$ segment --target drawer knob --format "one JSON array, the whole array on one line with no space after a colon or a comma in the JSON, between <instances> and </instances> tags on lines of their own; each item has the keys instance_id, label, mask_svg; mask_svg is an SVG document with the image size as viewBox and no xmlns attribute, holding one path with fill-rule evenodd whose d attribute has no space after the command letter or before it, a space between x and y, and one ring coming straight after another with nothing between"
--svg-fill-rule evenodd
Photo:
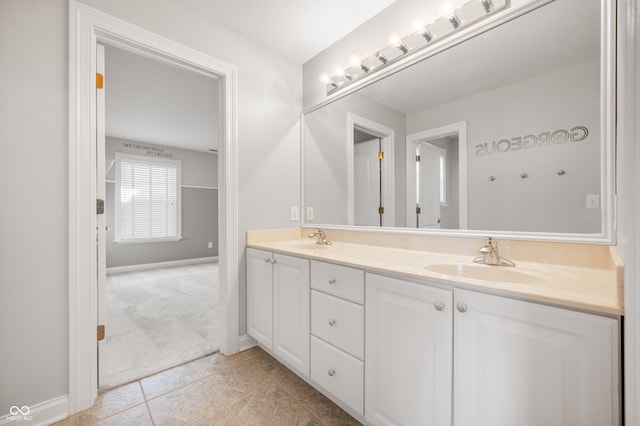
<instances>
[{"instance_id":1,"label":"drawer knob","mask_svg":"<svg viewBox=\"0 0 640 426\"><path fill-rule=\"evenodd\" d=\"M328 375L330 376L334 376L335 374L335 370L333 369L329 369L328 371Z\"/></svg>"},{"instance_id":2,"label":"drawer knob","mask_svg":"<svg viewBox=\"0 0 640 426\"><path fill-rule=\"evenodd\" d=\"M328 322L329 326L334 326L336 322L335 319L329 319Z\"/></svg>"},{"instance_id":3,"label":"drawer knob","mask_svg":"<svg viewBox=\"0 0 640 426\"><path fill-rule=\"evenodd\" d=\"M332 277L330 279L329 277L328 283L332 285L334 285L336 282L336 278Z\"/></svg>"},{"instance_id":4,"label":"drawer knob","mask_svg":"<svg viewBox=\"0 0 640 426\"><path fill-rule=\"evenodd\" d=\"M435 309L438 311L443 311L445 309L445 305L444 302L440 301L436 301L434 304Z\"/></svg>"},{"instance_id":5,"label":"drawer knob","mask_svg":"<svg viewBox=\"0 0 640 426\"><path fill-rule=\"evenodd\" d=\"M463 302L458 302L456 305L457 310L462 313L468 312L467 311L468 309L467 305Z\"/></svg>"},{"instance_id":6,"label":"drawer knob","mask_svg":"<svg viewBox=\"0 0 640 426\"><path fill-rule=\"evenodd\" d=\"M271 259L269 258L267 259L265 259L265 263L271 263Z\"/></svg>"}]
</instances>

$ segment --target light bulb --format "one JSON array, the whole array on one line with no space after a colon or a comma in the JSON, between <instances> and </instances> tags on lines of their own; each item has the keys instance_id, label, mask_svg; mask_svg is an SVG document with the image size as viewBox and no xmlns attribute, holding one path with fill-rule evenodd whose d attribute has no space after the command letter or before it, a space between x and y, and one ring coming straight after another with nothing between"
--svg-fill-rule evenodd
<instances>
[{"instance_id":1,"label":"light bulb","mask_svg":"<svg viewBox=\"0 0 640 426\"><path fill-rule=\"evenodd\" d=\"M336 67L334 71L334 75L340 75L340 76L344 75L344 69L338 66L339 67Z\"/></svg>"},{"instance_id":2,"label":"light bulb","mask_svg":"<svg viewBox=\"0 0 640 426\"><path fill-rule=\"evenodd\" d=\"M322 73L321 75L320 73L319 79L321 83L328 84L330 81L330 76L326 73Z\"/></svg>"},{"instance_id":3,"label":"light bulb","mask_svg":"<svg viewBox=\"0 0 640 426\"><path fill-rule=\"evenodd\" d=\"M390 45L398 47L401 43L401 41L400 37L397 33L393 33L389 35L389 43Z\"/></svg>"},{"instance_id":4,"label":"light bulb","mask_svg":"<svg viewBox=\"0 0 640 426\"><path fill-rule=\"evenodd\" d=\"M361 65L361 61L360 58L356 55L352 55L350 58L350 65L353 67L358 67Z\"/></svg>"},{"instance_id":5,"label":"light bulb","mask_svg":"<svg viewBox=\"0 0 640 426\"><path fill-rule=\"evenodd\" d=\"M448 18L449 17L453 14L454 10L452 4L448 2L446 3L444 3L441 9L441 11L442 15Z\"/></svg>"},{"instance_id":6,"label":"light bulb","mask_svg":"<svg viewBox=\"0 0 640 426\"><path fill-rule=\"evenodd\" d=\"M423 21L419 20L415 20L413 23L413 28L416 32L421 33L425 32L424 31L424 25Z\"/></svg>"}]
</instances>

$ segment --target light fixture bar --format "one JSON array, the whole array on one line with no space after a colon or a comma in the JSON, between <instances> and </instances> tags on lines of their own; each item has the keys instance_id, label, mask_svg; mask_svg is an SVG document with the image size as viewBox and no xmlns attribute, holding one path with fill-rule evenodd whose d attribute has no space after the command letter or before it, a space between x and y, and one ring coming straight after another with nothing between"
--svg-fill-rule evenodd
<instances>
[{"instance_id":1,"label":"light fixture bar","mask_svg":"<svg viewBox=\"0 0 640 426\"><path fill-rule=\"evenodd\" d=\"M507 7L507 0L470 0L454 11L433 21L426 25L418 24L414 32L401 38L394 34L390 39L390 43L372 55L360 60L356 58L352 58L350 67L343 71L341 69L330 77L326 74L321 75L321 82L326 85L327 96L344 87L378 70L383 68L400 59L438 41L449 37L454 33L464 27L482 20L494 13Z\"/></svg>"}]
</instances>

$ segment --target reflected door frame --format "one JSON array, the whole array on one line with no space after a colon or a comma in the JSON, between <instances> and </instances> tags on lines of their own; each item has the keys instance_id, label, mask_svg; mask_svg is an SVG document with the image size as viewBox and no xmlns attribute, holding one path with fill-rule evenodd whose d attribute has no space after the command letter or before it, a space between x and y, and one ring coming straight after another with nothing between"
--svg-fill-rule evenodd
<instances>
[{"instance_id":1,"label":"reflected door frame","mask_svg":"<svg viewBox=\"0 0 640 426\"><path fill-rule=\"evenodd\" d=\"M355 222L355 203L354 160L355 159L354 144L354 130L358 129L381 139L381 145L384 156L382 164L382 198L384 210L382 217L382 227L395 227L395 185L394 162L395 130L373 121L348 112L347 117L346 141L347 143L347 160L346 158L348 180L347 185L347 225L353 226Z\"/></svg>"},{"instance_id":2,"label":"reflected door frame","mask_svg":"<svg viewBox=\"0 0 640 426\"><path fill-rule=\"evenodd\" d=\"M444 137L455 136L458 138L458 178L459 186L458 190L459 204L459 229L468 229L467 196L467 125L466 120L448 125L419 132L407 135L406 140L406 165L407 191L407 225L415 223L416 189L415 180L416 182L415 160L416 145L421 142L426 142Z\"/></svg>"}]
</instances>

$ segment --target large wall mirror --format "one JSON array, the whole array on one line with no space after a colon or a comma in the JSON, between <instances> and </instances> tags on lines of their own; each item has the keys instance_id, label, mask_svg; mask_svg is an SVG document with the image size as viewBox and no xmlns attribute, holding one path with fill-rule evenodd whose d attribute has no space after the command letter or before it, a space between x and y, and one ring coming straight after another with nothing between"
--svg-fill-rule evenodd
<instances>
[{"instance_id":1,"label":"large wall mirror","mask_svg":"<svg viewBox=\"0 0 640 426\"><path fill-rule=\"evenodd\" d=\"M336 94L324 103L303 113L303 169L305 226L392 228L439 234L501 235L516 238L576 241L613 242L615 47L615 0L556 0L530 3L526 11L514 11L501 22L488 23L476 34L434 54L427 52L411 64L385 73L385 77Z\"/></svg>"}]
</instances>

